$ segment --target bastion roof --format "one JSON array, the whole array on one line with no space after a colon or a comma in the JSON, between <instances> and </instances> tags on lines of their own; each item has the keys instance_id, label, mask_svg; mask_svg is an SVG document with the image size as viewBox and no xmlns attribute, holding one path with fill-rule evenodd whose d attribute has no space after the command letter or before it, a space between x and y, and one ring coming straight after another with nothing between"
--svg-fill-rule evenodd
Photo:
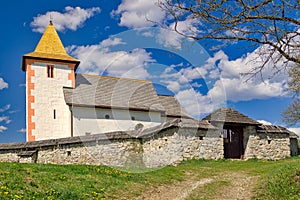
<instances>
[{"instance_id":1,"label":"bastion roof","mask_svg":"<svg viewBox=\"0 0 300 200\"><path fill-rule=\"evenodd\" d=\"M260 123L241 113L232 108L220 108L207 116L204 118L202 119L212 122L221 122L241 124L257 125L261 124Z\"/></svg>"},{"instance_id":2,"label":"bastion roof","mask_svg":"<svg viewBox=\"0 0 300 200\"><path fill-rule=\"evenodd\" d=\"M281 126L273 125L261 125L259 126L258 127L257 132L260 133L276 133L274 134L279 133L287 134L291 137L289 138L298 138L298 135L291 131L290 131L287 129Z\"/></svg>"}]
</instances>

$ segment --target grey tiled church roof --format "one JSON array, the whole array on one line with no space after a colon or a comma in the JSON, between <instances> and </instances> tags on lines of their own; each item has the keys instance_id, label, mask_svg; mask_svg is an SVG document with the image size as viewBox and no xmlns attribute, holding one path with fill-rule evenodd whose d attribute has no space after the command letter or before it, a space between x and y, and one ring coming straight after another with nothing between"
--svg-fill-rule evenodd
<instances>
[{"instance_id":1,"label":"grey tiled church roof","mask_svg":"<svg viewBox=\"0 0 300 200\"><path fill-rule=\"evenodd\" d=\"M224 122L231 123L244 124L259 125L260 123L239 112L232 108L220 108L207 116L204 118L202 119L212 122Z\"/></svg>"},{"instance_id":2,"label":"grey tiled church roof","mask_svg":"<svg viewBox=\"0 0 300 200\"><path fill-rule=\"evenodd\" d=\"M166 111L165 114L166 116L175 117L181 116L182 117L188 118L192 118L187 112L180 104L176 99L175 97L171 96L162 96L160 95L159 97L161 104Z\"/></svg>"},{"instance_id":3,"label":"grey tiled church roof","mask_svg":"<svg viewBox=\"0 0 300 200\"><path fill-rule=\"evenodd\" d=\"M104 76L86 75L80 74L76 74L76 80L75 89L69 88L64 88L64 94L65 100L68 105L87 106L93 107L112 108L116 108L138 110L165 111L162 106L154 88L151 81L139 80L123 78L119 78Z\"/></svg>"}]
</instances>

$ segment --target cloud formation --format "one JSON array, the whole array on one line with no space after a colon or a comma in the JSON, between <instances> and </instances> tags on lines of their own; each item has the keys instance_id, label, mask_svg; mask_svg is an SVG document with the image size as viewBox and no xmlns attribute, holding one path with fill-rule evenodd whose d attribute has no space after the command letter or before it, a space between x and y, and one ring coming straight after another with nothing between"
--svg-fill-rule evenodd
<instances>
[{"instance_id":1,"label":"cloud formation","mask_svg":"<svg viewBox=\"0 0 300 200\"><path fill-rule=\"evenodd\" d=\"M71 46L66 49L75 57L81 60L80 69L80 73L85 73L101 75L104 73L111 76L123 77L141 79L147 79L150 75L146 69L148 64L156 61L151 58L151 53L150 53L143 49L137 48L129 52L125 51L111 51L110 47L120 44L126 44L122 40L118 38L109 39L102 41L99 45L76 46Z\"/></svg>"},{"instance_id":2,"label":"cloud formation","mask_svg":"<svg viewBox=\"0 0 300 200\"><path fill-rule=\"evenodd\" d=\"M4 112L10 109L11 105L9 104L5 105L4 107L0 108L0 113L3 112Z\"/></svg>"},{"instance_id":3,"label":"cloud formation","mask_svg":"<svg viewBox=\"0 0 300 200\"><path fill-rule=\"evenodd\" d=\"M139 28L150 27L154 25L155 24L149 21L150 20L156 22L161 22L165 17L165 13L162 9L157 6L157 0L123 0L121 4L119 5L117 10L112 11L111 15L114 16L120 16L120 20L119 25L121 26L125 26L129 28Z\"/></svg>"},{"instance_id":4,"label":"cloud formation","mask_svg":"<svg viewBox=\"0 0 300 200\"><path fill-rule=\"evenodd\" d=\"M234 60L229 60L228 56L222 51L217 52L213 57L209 58L203 66L195 66L197 67L186 66L176 71L175 66L171 66L165 69L164 73L161 74L162 83L166 84L167 88L176 94L176 97L191 115L196 117L202 114L211 112L221 106L226 106L223 104L227 101L237 102L240 101L248 101L256 99L265 99L275 97L282 97L287 95L285 89L288 76L285 72L275 76L274 75L273 63L268 63L261 73L265 80L262 80L260 76L255 76L251 78L242 75L252 70L252 68L260 65L260 59L257 58L256 50L253 52L249 53L242 57ZM210 85L206 94L201 94L200 89L205 86L200 84L196 81L202 78L205 81L207 85ZM199 108L194 108L196 103Z\"/></svg>"},{"instance_id":5,"label":"cloud formation","mask_svg":"<svg viewBox=\"0 0 300 200\"><path fill-rule=\"evenodd\" d=\"M0 126L0 133L8 129L6 128L8 127L2 126Z\"/></svg>"},{"instance_id":6,"label":"cloud formation","mask_svg":"<svg viewBox=\"0 0 300 200\"><path fill-rule=\"evenodd\" d=\"M10 117L5 116L1 116L3 117L0 117L0 122L6 122L4 123L8 124L12 121L8 118Z\"/></svg>"},{"instance_id":7,"label":"cloud formation","mask_svg":"<svg viewBox=\"0 0 300 200\"><path fill-rule=\"evenodd\" d=\"M8 83L7 83L3 80L4 79L0 77L0 90L7 88L8 88Z\"/></svg>"},{"instance_id":8,"label":"cloud formation","mask_svg":"<svg viewBox=\"0 0 300 200\"><path fill-rule=\"evenodd\" d=\"M295 133L300 137L300 127L296 128L289 128L287 129Z\"/></svg>"},{"instance_id":9,"label":"cloud formation","mask_svg":"<svg viewBox=\"0 0 300 200\"><path fill-rule=\"evenodd\" d=\"M24 128L20 128L22 129L17 130L17 132L24 133L26 132L26 129Z\"/></svg>"},{"instance_id":10,"label":"cloud formation","mask_svg":"<svg viewBox=\"0 0 300 200\"><path fill-rule=\"evenodd\" d=\"M99 7L95 7L84 9L85 8L67 6L64 11L63 13L55 11L50 11L45 14L39 14L38 16L34 17L32 22L30 24L33 29L34 33L35 32L43 33L46 27L48 26L50 18L52 18L55 25L56 30L59 31L64 31L68 29L75 31L76 30L83 25L85 21L95 15L95 14L100 12L100 8Z\"/></svg>"},{"instance_id":11,"label":"cloud formation","mask_svg":"<svg viewBox=\"0 0 300 200\"><path fill-rule=\"evenodd\" d=\"M272 125L272 123L268 121L264 120L258 120L256 121L264 125Z\"/></svg>"},{"instance_id":12,"label":"cloud formation","mask_svg":"<svg viewBox=\"0 0 300 200\"><path fill-rule=\"evenodd\" d=\"M219 80L215 82L214 86L209 93L214 96L218 95L219 87L223 87L226 93L227 99L234 102L241 101L246 101L256 99L264 99L274 97L285 96L286 94L285 90L286 82L288 76L286 73L282 73L273 77L274 73L273 63L268 63L265 68L261 71L262 75L259 74L253 77L248 77L244 75L252 71L253 68L260 66L262 61L257 57L257 49L253 52L249 53L243 57L233 60L229 60L228 56L222 51L219 51L212 60L215 61L215 65L220 72L219 75ZM261 79L262 76L264 80Z\"/></svg>"}]
</instances>

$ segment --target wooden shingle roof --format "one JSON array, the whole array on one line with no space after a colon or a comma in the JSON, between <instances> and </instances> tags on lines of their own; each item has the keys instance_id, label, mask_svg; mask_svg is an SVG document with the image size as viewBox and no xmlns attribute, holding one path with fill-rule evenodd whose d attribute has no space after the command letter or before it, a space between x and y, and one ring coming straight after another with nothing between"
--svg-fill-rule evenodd
<instances>
[{"instance_id":1,"label":"wooden shingle roof","mask_svg":"<svg viewBox=\"0 0 300 200\"><path fill-rule=\"evenodd\" d=\"M104 76L86 75L80 74L76 74L76 83L75 88L63 88L65 100L68 105L85 106L107 108L113 108L137 110L147 110L163 112L164 110L162 106L154 88L152 82L143 80L130 79L126 78L119 78Z\"/></svg>"},{"instance_id":2,"label":"wooden shingle roof","mask_svg":"<svg viewBox=\"0 0 300 200\"><path fill-rule=\"evenodd\" d=\"M165 96L159 95L160 102L163 107L165 111L165 115L168 116L173 117L177 117L192 118L187 112L180 104L174 96Z\"/></svg>"},{"instance_id":3,"label":"wooden shingle roof","mask_svg":"<svg viewBox=\"0 0 300 200\"><path fill-rule=\"evenodd\" d=\"M204 118L202 119L212 122L218 122L231 123L242 124L259 125L260 123L239 112L232 108L220 108L207 116Z\"/></svg>"},{"instance_id":4,"label":"wooden shingle roof","mask_svg":"<svg viewBox=\"0 0 300 200\"><path fill-rule=\"evenodd\" d=\"M287 134L291 137L289 138L298 138L298 135L291 131L290 131L287 129L281 126L273 125L261 125L259 126L258 127L257 132L260 133L282 133Z\"/></svg>"}]
</instances>

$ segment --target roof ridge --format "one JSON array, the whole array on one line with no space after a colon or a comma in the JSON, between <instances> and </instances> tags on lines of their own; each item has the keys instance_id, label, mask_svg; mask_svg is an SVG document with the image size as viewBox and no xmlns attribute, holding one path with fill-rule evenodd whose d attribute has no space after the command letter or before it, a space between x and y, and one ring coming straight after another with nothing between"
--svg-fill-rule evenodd
<instances>
[{"instance_id":1,"label":"roof ridge","mask_svg":"<svg viewBox=\"0 0 300 200\"><path fill-rule=\"evenodd\" d=\"M237 123L256 124L260 124L260 123L246 115L232 108L221 107L205 117L202 119L207 119L211 121L220 121ZM243 117L243 121L242 119Z\"/></svg>"}]
</instances>

